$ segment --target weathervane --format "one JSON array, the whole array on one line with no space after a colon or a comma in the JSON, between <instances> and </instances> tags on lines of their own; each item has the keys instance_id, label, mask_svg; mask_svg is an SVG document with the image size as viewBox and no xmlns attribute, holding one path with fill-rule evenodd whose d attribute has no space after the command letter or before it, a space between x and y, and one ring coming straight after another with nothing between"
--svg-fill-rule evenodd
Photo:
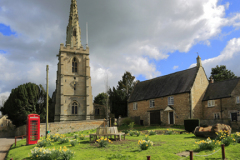
<instances>
[{"instance_id":1,"label":"weathervane","mask_svg":"<svg viewBox=\"0 0 240 160\"><path fill-rule=\"evenodd\" d=\"M198 54L200 53L196 52L198 56L200 55Z\"/></svg>"}]
</instances>

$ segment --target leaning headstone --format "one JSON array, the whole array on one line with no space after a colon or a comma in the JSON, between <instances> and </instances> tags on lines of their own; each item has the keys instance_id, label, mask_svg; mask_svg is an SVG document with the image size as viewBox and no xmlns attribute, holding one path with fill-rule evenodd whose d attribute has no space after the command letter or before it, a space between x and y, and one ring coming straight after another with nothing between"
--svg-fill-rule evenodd
<instances>
[{"instance_id":1,"label":"leaning headstone","mask_svg":"<svg viewBox=\"0 0 240 160\"><path fill-rule=\"evenodd\" d=\"M221 124L217 123L216 125L205 127L199 127L199 126L195 128L194 133L195 136L200 137L205 137L216 138L217 134L215 133L220 131L220 130L224 131L228 131L229 135L231 134L231 130L232 130L230 126L225 124Z\"/></svg>"}]
</instances>

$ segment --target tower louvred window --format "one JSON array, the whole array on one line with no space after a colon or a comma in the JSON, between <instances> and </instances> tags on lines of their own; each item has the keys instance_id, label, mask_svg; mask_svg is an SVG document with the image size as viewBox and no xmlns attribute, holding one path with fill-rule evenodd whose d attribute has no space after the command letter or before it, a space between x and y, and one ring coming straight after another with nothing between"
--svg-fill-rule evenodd
<instances>
[{"instance_id":1,"label":"tower louvred window","mask_svg":"<svg viewBox=\"0 0 240 160\"><path fill-rule=\"evenodd\" d=\"M73 36L76 36L76 30L73 31Z\"/></svg>"},{"instance_id":2,"label":"tower louvred window","mask_svg":"<svg viewBox=\"0 0 240 160\"><path fill-rule=\"evenodd\" d=\"M75 72L77 72L77 63L76 58L73 58L72 65L72 70L73 74Z\"/></svg>"}]
</instances>

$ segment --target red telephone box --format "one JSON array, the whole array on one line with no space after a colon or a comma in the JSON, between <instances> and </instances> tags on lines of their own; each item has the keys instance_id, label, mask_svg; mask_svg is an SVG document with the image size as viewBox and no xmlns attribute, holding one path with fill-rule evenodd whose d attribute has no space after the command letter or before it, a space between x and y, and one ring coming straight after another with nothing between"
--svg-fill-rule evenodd
<instances>
[{"instance_id":1,"label":"red telephone box","mask_svg":"<svg viewBox=\"0 0 240 160\"><path fill-rule=\"evenodd\" d=\"M34 144L38 143L37 142L40 138L40 116L37 114L29 114L27 120L27 145Z\"/></svg>"}]
</instances>

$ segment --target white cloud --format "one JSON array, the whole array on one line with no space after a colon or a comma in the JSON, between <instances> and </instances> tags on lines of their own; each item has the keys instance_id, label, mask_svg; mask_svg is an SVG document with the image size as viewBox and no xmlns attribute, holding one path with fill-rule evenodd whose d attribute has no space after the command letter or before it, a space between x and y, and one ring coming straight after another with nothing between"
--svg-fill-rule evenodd
<instances>
[{"instance_id":1,"label":"white cloud","mask_svg":"<svg viewBox=\"0 0 240 160\"><path fill-rule=\"evenodd\" d=\"M216 65L226 65L227 69L229 69L235 73L236 75L240 75L240 70L239 72L240 67L239 67L240 49L240 38L234 38L229 41L228 42L226 46L220 54L216 57L211 58L203 60L202 59L202 64L204 67L207 74L209 75L211 71L211 67L212 68L216 67ZM196 66L196 63L190 66L190 68Z\"/></svg>"},{"instance_id":2,"label":"white cloud","mask_svg":"<svg viewBox=\"0 0 240 160\"><path fill-rule=\"evenodd\" d=\"M143 51L143 55L150 56L148 57L153 58L157 60L163 59L167 59L169 55L158 52L160 51L156 48L158 47L151 47L148 45L144 45L146 46L141 46L140 49L141 50Z\"/></svg>"},{"instance_id":3,"label":"white cloud","mask_svg":"<svg viewBox=\"0 0 240 160\"><path fill-rule=\"evenodd\" d=\"M180 66L174 66L173 69L174 70L178 68Z\"/></svg>"},{"instance_id":4,"label":"white cloud","mask_svg":"<svg viewBox=\"0 0 240 160\"><path fill-rule=\"evenodd\" d=\"M93 92L93 96L105 90L104 75L108 74L109 82L110 87L115 86L125 71L130 71L133 75L137 76L141 74L147 78L152 78L162 74L150 60L155 59L159 65L161 60L167 60L170 54L175 51L188 52L195 44L200 43L211 46L210 41L213 37L218 37L221 33L221 28L225 26L232 26L238 29L240 25L240 13L233 14L230 18L225 16L225 10L229 8L229 4L222 5L218 5L217 0L201 0L187 1L183 0L163 1L156 0L148 1L143 0L133 1L121 0L123 1L102 1L90 2L92 1L79 1L78 4L80 25L82 33L82 44L85 44L85 22L89 23L89 38L91 70ZM5 54L0 54L0 93L4 93L11 90L19 85L30 81L34 83L45 85L46 68L46 64L50 64L49 79L51 91L55 90L56 73L58 61L56 55L58 52L60 43L65 43L66 28L68 21L70 1L63 1L60 3L45 0L39 1L26 0L13 2L9 1L0 1L0 23L10 26L12 30L16 32L18 36L4 36L0 34L0 49L8 52ZM228 56L220 59L230 58ZM229 47L228 51L233 52Z\"/></svg>"}]
</instances>

